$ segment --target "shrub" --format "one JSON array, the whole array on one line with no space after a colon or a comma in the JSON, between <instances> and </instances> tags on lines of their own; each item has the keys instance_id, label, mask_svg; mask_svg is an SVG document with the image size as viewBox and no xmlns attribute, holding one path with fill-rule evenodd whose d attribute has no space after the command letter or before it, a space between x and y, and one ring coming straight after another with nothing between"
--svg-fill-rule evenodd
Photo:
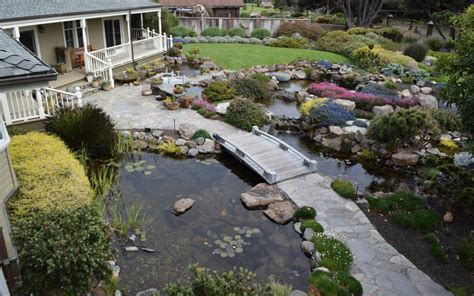
<instances>
[{"instance_id":1,"label":"shrub","mask_svg":"<svg viewBox=\"0 0 474 296\"><path fill-rule=\"evenodd\" d=\"M357 49L352 53L352 57L355 62L356 62L358 66L370 72L377 72L382 68L383 64L378 54L374 52L368 47L362 47Z\"/></svg>"},{"instance_id":2,"label":"shrub","mask_svg":"<svg viewBox=\"0 0 474 296\"><path fill-rule=\"evenodd\" d=\"M422 209L416 209L412 212L401 212L393 214L391 216L392 221L397 224L403 227L414 229L426 230L427 231L432 231L438 228L441 224L441 217L436 213L430 210Z\"/></svg>"},{"instance_id":3,"label":"shrub","mask_svg":"<svg viewBox=\"0 0 474 296\"><path fill-rule=\"evenodd\" d=\"M406 47L403 53L407 56L412 57L415 61L420 62L422 62L425 58L428 51L428 47L421 43L416 42L411 44Z\"/></svg>"},{"instance_id":4,"label":"shrub","mask_svg":"<svg viewBox=\"0 0 474 296\"><path fill-rule=\"evenodd\" d=\"M276 36L285 36L292 37L292 35L296 33L301 35L303 37L307 38L311 40L317 40L320 36L323 30L321 26L317 23L303 22L298 21L294 22L282 22L276 32Z\"/></svg>"},{"instance_id":5,"label":"shrub","mask_svg":"<svg viewBox=\"0 0 474 296\"><path fill-rule=\"evenodd\" d=\"M355 35L365 35L365 34L373 31L372 29L361 27L355 27L348 30L347 31L348 34Z\"/></svg>"},{"instance_id":6,"label":"shrub","mask_svg":"<svg viewBox=\"0 0 474 296\"><path fill-rule=\"evenodd\" d=\"M241 12L240 15L241 18L250 18L250 13L248 12Z\"/></svg>"},{"instance_id":7,"label":"shrub","mask_svg":"<svg viewBox=\"0 0 474 296\"><path fill-rule=\"evenodd\" d=\"M213 104L206 100L202 99L194 99L192 103L192 109L197 110L201 109L205 109L211 112L216 112L215 107Z\"/></svg>"},{"instance_id":8,"label":"shrub","mask_svg":"<svg viewBox=\"0 0 474 296\"><path fill-rule=\"evenodd\" d=\"M454 141L447 139L441 139L440 142L439 147L441 151L449 155L452 155L459 150L459 146Z\"/></svg>"},{"instance_id":9,"label":"shrub","mask_svg":"<svg viewBox=\"0 0 474 296\"><path fill-rule=\"evenodd\" d=\"M464 268L471 272L474 272L474 235L470 235L470 236L464 238L460 241L458 253L459 253L459 258Z\"/></svg>"},{"instance_id":10,"label":"shrub","mask_svg":"<svg viewBox=\"0 0 474 296\"><path fill-rule=\"evenodd\" d=\"M414 32L410 31L407 31L403 33L403 36L402 41L407 43L411 43L416 42L422 37L420 35Z\"/></svg>"},{"instance_id":11,"label":"shrub","mask_svg":"<svg viewBox=\"0 0 474 296\"><path fill-rule=\"evenodd\" d=\"M67 148L61 140L56 137L42 133L33 132L26 134L13 137L10 147L13 166L18 176L19 181L22 186L17 196L9 202L9 207L15 216L28 216L30 212L37 210L35 209L48 210L56 208L67 209L74 209L91 203L93 197L89 182L85 174L85 170L74 156Z\"/></svg>"},{"instance_id":12,"label":"shrub","mask_svg":"<svg viewBox=\"0 0 474 296\"><path fill-rule=\"evenodd\" d=\"M316 19L316 23L335 24L340 24L345 25L346 23L346 21L344 17L343 16L333 15L322 15L324 16L320 16Z\"/></svg>"},{"instance_id":13,"label":"shrub","mask_svg":"<svg viewBox=\"0 0 474 296\"><path fill-rule=\"evenodd\" d=\"M297 209L294 214L293 217L297 220L301 221L306 220L311 220L315 218L316 216L316 210L312 207L308 206L304 206L302 207Z\"/></svg>"},{"instance_id":14,"label":"shrub","mask_svg":"<svg viewBox=\"0 0 474 296\"><path fill-rule=\"evenodd\" d=\"M168 142L162 143L158 145L158 149L160 152L161 153L165 155L178 156L183 154L183 152L179 146L173 141Z\"/></svg>"},{"instance_id":15,"label":"shrub","mask_svg":"<svg viewBox=\"0 0 474 296\"><path fill-rule=\"evenodd\" d=\"M316 221L314 220L306 220L301 222L300 231L304 233L304 230L305 232L306 228L310 228L311 229L316 233L320 232L320 233L324 232L324 229L322 225Z\"/></svg>"},{"instance_id":16,"label":"shrub","mask_svg":"<svg viewBox=\"0 0 474 296\"><path fill-rule=\"evenodd\" d=\"M207 130L202 129L198 129L192 136L193 141L194 140L198 138L212 139L211 135L210 134Z\"/></svg>"},{"instance_id":17,"label":"shrub","mask_svg":"<svg viewBox=\"0 0 474 296\"><path fill-rule=\"evenodd\" d=\"M357 191L355 187L352 182L348 181L348 180L337 179L333 181L332 180L331 187L336 193L345 198L356 200L357 198Z\"/></svg>"},{"instance_id":18,"label":"shrub","mask_svg":"<svg viewBox=\"0 0 474 296\"><path fill-rule=\"evenodd\" d=\"M328 101L319 105L314 106L308 117L307 115L306 121L313 125L326 127L335 125L338 126L345 126L347 121L356 119L354 113L346 110L345 108L340 105Z\"/></svg>"},{"instance_id":19,"label":"shrub","mask_svg":"<svg viewBox=\"0 0 474 296\"><path fill-rule=\"evenodd\" d=\"M262 77L258 76L258 78L250 78L236 79L231 82L232 87L235 89L237 94L244 97L252 100L268 98L270 95L269 93L268 80L262 78Z\"/></svg>"},{"instance_id":20,"label":"shrub","mask_svg":"<svg viewBox=\"0 0 474 296\"><path fill-rule=\"evenodd\" d=\"M85 294L90 290L89 281L94 276L103 276L107 271L106 261L110 256L110 243L103 230L103 221L95 209L90 206L86 206L71 210L61 210L57 209L47 212L40 210L19 219L12 219L12 227L21 262L22 274L26 284L25 289L30 293L46 295L72 295ZM53 185L59 186L61 182L57 182ZM69 197L65 193L62 198ZM61 199L56 203L62 203Z\"/></svg>"},{"instance_id":21,"label":"shrub","mask_svg":"<svg viewBox=\"0 0 474 296\"><path fill-rule=\"evenodd\" d=\"M177 57L181 56L182 52L183 51L179 48L175 46L174 46L170 48L169 48L166 54L171 57Z\"/></svg>"},{"instance_id":22,"label":"shrub","mask_svg":"<svg viewBox=\"0 0 474 296\"><path fill-rule=\"evenodd\" d=\"M251 37L257 38L261 40L268 37L272 37L272 35L270 31L262 28L263 29L256 29L251 33Z\"/></svg>"},{"instance_id":23,"label":"shrub","mask_svg":"<svg viewBox=\"0 0 474 296\"><path fill-rule=\"evenodd\" d=\"M434 51L438 51L440 50L444 47L444 43L442 39L435 37L430 37L425 40L426 47L427 46L430 50Z\"/></svg>"},{"instance_id":24,"label":"shrub","mask_svg":"<svg viewBox=\"0 0 474 296\"><path fill-rule=\"evenodd\" d=\"M382 97L388 99L390 99L390 101L395 102L399 100L398 94L394 91L387 88L383 85L381 85L377 83L368 83L368 84L364 86L361 90L362 93L365 93L374 95L378 97Z\"/></svg>"},{"instance_id":25,"label":"shrub","mask_svg":"<svg viewBox=\"0 0 474 296\"><path fill-rule=\"evenodd\" d=\"M409 84L414 83L425 78L429 76L429 73L427 72L423 69L413 69L407 68L399 64L396 64L393 63L389 64L385 67L381 69L381 71L384 75L391 76L396 76L401 77L402 81L407 80L408 85Z\"/></svg>"},{"instance_id":26,"label":"shrub","mask_svg":"<svg viewBox=\"0 0 474 296\"><path fill-rule=\"evenodd\" d=\"M432 118L428 112L417 108L407 109L403 109L388 115L383 116L379 116L372 120L368 130L368 137L381 143L388 144L393 147L404 144L413 145L423 144L439 133L438 123Z\"/></svg>"},{"instance_id":27,"label":"shrub","mask_svg":"<svg viewBox=\"0 0 474 296\"><path fill-rule=\"evenodd\" d=\"M223 30L218 27L210 27L205 29L201 32L202 37L203 36L210 37L224 36L225 35Z\"/></svg>"},{"instance_id":28,"label":"shrub","mask_svg":"<svg viewBox=\"0 0 474 296\"><path fill-rule=\"evenodd\" d=\"M412 69L416 69L418 66L417 62L412 58L408 56L406 56L400 53L387 50L379 46L375 46L377 47L374 47L373 51L379 55L381 61L384 65L395 64L399 64L407 68Z\"/></svg>"},{"instance_id":29,"label":"shrub","mask_svg":"<svg viewBox=\"0 0 474 296\"><path fill-rule=\"evenodd\" d=\"M300 112L302 117L304 117L308 116L311 112L314 106L322 104L326 102L328 100L325 98L318 98L316 99L310 99L306 101L300 105L299 110Z\"/></svg>"},{"instance_id":30,"label":"shrub","mask_svg":"<svg viewBox=\"0 0 474 296\"><path fill-rule=\"evenodd\" d=\"M370 162L375 162L377 159L377 154L373 151L370 150L366 148L363 148L360 153L360 155L359 157L364 160Z\"/></svg>"},{"instance_id":31,"label":"shrub","mask_svg":"<svg viewBox=\"0 0 474 296\"><path fill-rule=\"evenodd\" d=\"M365 46L366 44L360 41L357 42L355 38L351 35L346 32L342 31L333 31L331 32L327 32L322 35L317 41L315 45L316 49L326 51L343 54L349 57L355 49Z\"/></svg>"},{"instance_id":32,"label":"shrub","mask_svg":"<svg viewBox=\"0 0 474 296\"><path fill-rule=\"evenodd\" d=\"M246 37L246 33L244 29L242 28L233 28L229 30L228 31L228 35L232 37L237 36L242 37Z\"/></svg>"},{"instance_id":33,"label":"shrub","mask_svg":"<svg viewBox=\"0 0 474 296\"><path fill-rule=\"evenodd\" d=\"M117 139L114 122L101 108L94 105L86 104L83 108L64 108L58 109L56 113L49 118L45 125L46 130L57 135L65 142L68 147L76 152L85 149L88 155L95 158L111 158Z\"/></svg>"},{"instance_id":34,"label":"shrub","mask_svg":"<svg viewBox=\"0 0 474 296\"><path fill-rule=\"evenodd\" d=\"M390 80L389 80L385 82L384 85L387 89L393 90L397 89L398 86L396 85L398 84Z\"/></svg>"},{"instance_id":35,"label":"shrub","mask_svg":"<svg viewBox=\"0 0 474 296\"><path fill-rule=\"evenodd\" d=\"M320 253L322 259L318 264L318 266L323 266L328 268L332 271L337 272L348 272L353 260L352 254L346 245L339 241L335 238L321 233L317 233L313 238L312 241L315 245L315 249ZM325 263L331 263L326 265Z\"/></svg>"},{"instance_id":36,"label":"shrub","mask_svg":"<svg viewBox=\"0 0 474 296\"><path fill-rule=\"evenodd\" d=\"M216 102L228 100L232 100L235 96L236 94L236 90L228 83L215 81L217 82L211 82L203 91L204 98L212 102Z\"/></svg>"},{"instance_id":37,"label":"shrub","mask_svg":"<svg viewBox=\"0 0 474 296\"><path fill-rule=\"evenodd\" d=\"M384 28L378 29L374 32L395 42L401 42L403 37L403 35L400 31L395 28L390 27L388 28Z\"/></svg>"},{"instance_id":38,"label":"shrub","mask_svg":"<svg viewBox=\"0 0 474 296\"><path fill-rule=\"evenodd\" d=\"M305 38L296 38L283 36L276 39L270 43L270 46L274 47L291 48L303 48L307 46L308 42L309 41Z\"/></svg>"},{"instance_id":39,"label":"shrub","mask_svg":"<svg viewBox=\"0 0 474 296\"><path fill-rule=\"evenodd\" d=\"M266 122L264 113L263 112L258 105L247 99L242 99L238 98L233 100L230 104L227 110L225 117L225 121L230 124L247 131L251 131L252 126L262 126Z\"/></svg>"},{"instance_id":40,"label":"shrub","mask_svg":"<svg viewBox=\"0 0 474 296\"><path fill-rule=\"evenodd\" d=\"M183 26L177 26L172 28L171 27L170 34L174 37L194 37L197 35L194 31L187 28Z\"/></svg>"},{"instance_id":41,"label":"shrub","mask_svg":"<svg viewBox=\"0 0 474 296\"><path fill-rule=\"evenodd\" d=\"M437 260L441 262L445 262L447 261L447 257L443 247L440 242L437 236L433 233L428 233L423 237L423 241L424 240L431 245L431 250L430 250L432 254Z\"/></svg>"}]
</instances>

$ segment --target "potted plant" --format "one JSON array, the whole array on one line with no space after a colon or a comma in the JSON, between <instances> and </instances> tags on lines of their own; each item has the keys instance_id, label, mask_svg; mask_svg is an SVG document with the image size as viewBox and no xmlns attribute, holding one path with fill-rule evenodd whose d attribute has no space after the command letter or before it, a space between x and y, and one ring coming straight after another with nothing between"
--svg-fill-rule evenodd
<instances>
[{"instance_id":1,"label":"potted plant","mask_svg":"<svg viewBox=\"0 0 474 296\"><path fill-rule=\"evenodd\" d=\"M174 93L176 94L180 94L184 93L184 86L180 85L175 85L173 89Z\"/></svg>"},{"instance_id":2,"label":"potted plant","mask_svg":"<svg viewBox=\"0 0 474 296\"><path fill-rule=\"evenodd\" d=\"M188 109L190 106L192 102L193 98L190 96L182 96L184 97L180 98L180 107L186 109Z\"/></svg>"},{"instance_id":3,"label":"potted plant","mask_svg":"<svg viewBox=\"0 0 474 296\"><path fill-rule=\"evenodd\" d=\"M85 75L86 79L89 84L93 82L94 78L94 73L90 72L87 72Z\"/></svg>"},{"instance_id":4,"label":"potted plant","mask_svg":"<svg viewBox=\"0 0 474 296\"><path fill-rule=\"evenodd\" d=\"M167 97L164 101L163 103L165 107L169 110L178 110L179 108L179 103L175 101L173 97Z\"/></svg>"},{"instance_id":5,"label":"potted plant","mask_svg":"<svg viewBox=\"0 0 474 296\"><path fill-rule=\"evenodd\" d=\"M112 87L111 86L111 82L108 80L104 80L106 81L103 81L102 85L102 89L105 91L110 91Z\"/></svg>"},{"instance_id":6,"label":"potted plant","mask_svg":"<svg viewBox=\"0 0 474 296\"><path fill-rule=\"evenodd\" d=\"M100 82L96 79L94 79L91 83L91 87L96 88L98 88L100 86Z\"/></svg>"}]
</instances>

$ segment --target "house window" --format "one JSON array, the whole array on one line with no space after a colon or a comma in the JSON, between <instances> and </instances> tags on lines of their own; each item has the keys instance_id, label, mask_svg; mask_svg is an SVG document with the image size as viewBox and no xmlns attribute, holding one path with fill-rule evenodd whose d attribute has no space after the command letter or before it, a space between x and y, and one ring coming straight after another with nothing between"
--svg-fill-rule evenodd
<instances>
[{"instance_id":1,"label":"house window","mask_svg":"<svg viewBox=\"0 0 474 296\"><path fill-rule=\"evenodd\" d=\"M83 38L82 29L80 25L80 21L78 20L76 21L72 21L64 22L64 31L65 41L66 47L71 48L80 48L84 46L84 42Z\"/></svg>"},{"instance_id":2,"label":"house window","mask_svg":"<svg viewBox=\"0 0 474 296\"><path fill-rule=\"evenodd\" d=\"M105 35L106 47L111 47L116 46L122 44L121 33L121 26L120 19L112 19L110 20L104 20L104 29Z\"/></svg>"}]
</instances>

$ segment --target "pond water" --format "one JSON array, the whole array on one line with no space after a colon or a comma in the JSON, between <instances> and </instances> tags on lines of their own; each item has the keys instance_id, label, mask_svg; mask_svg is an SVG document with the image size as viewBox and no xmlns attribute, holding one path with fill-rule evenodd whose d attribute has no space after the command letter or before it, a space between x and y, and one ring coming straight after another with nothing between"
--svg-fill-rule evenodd
<instances>
[{"instance_id":1,"label":"pond water","mask_svg":"<svg viewBox=\"0 0 474 296\"><path fill-rule=\"evenodd\" d=\"M121 283L131 294L154 287L161 288L168 282L184 278L188 273L187 268L189 264L196 263L214 270L223 271L231 270L233 266L243 266L257 273L259 279L263 281L272 275L282 282L290 284L295 288L304 289L310 268L309 262L300 249L300 239L291 224L284 226L275 224L266 218L261 210L249 211L241 204L240 194L263 180L261 178L226 154L203 160L189 159L177 160L150 153L141 153L142 167L150 166L146 175L143 170L130 172L122 166L118 186L121 193L121 204L129 207L137 202L143 206L143 211L151 221L145 226L146 240L142 242L137 240L135 245L154 249L155 253L135 252L124 252L124 248L128 243L123 241L117 243L119 249L118 264L121 268ZM170 209L174 202L183 197L190 197L196 201L193 207L182 216L175 216ZM233 249L223 245L229 241L238 248ZM225 252L227 256L222 257L221 252ZM123 163L127 166L128 160Z\"/></svg>"}]
</instances>

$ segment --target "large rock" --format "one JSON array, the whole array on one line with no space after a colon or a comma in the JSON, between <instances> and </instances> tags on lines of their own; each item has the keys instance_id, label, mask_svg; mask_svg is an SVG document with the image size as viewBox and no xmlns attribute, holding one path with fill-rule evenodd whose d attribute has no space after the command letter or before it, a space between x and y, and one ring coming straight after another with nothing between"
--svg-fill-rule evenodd
<instances>
[{"instance_id":1,"label":"large rock","mask_svg":"<svg viewBox=\"0 0 474 296\"><path fill-rule=\"evenodd\" d=\"M420 87L419 87L416 85L411 85L410 87L410 91L414 94L418 94L420 91Z\"/></svg>"},{"instance_id":2,"label":"large rock","mask_svg":"<svg viewBox=\"0 0 474 296\"><path fill-rule=\"evenodd\" d=\"M322 138L321 141L321 145L325 146L324 147L338 151L340 151L342 146L342 137L338 137L334 138Z\"/></svg>"},{"instance_id":3,"label":"large rock","mask_svg":"<svg viewBox=\"0 0 474 296\"><path fill-rule=\"evenodd\" d=\"M182 198L175 202L172 208L172 212L176 215L179 215L184 213L188 210L193 206L195 202L193 199L189 198Z\"/></svg>"},{"instance_id":4,"label":"large rock","mask_svg":"<svg viewBox=\"0 0 474 296\"><path fill-rule=\"evenodd\" d=\"M412 98L413 96L409 89L406 89L404 90L400 93L401 97L408 98Z\"/></svg>"},{"instance_id":5,"label":"large rock","mask_svg":"<svg viewBox=\"0 0 474 296\"><path fill-rule=\"evenodd\" d=\"M198 127L192 124L191 124L184 123L179 125L179 133L181 137L188 139L190 139L194 133L198 130Z\"/></svg>"},{"instance_id":6,"label":"large rock","mask_svg":"<svg viewBox=\"0 0 474 296\"><path fill-rule=\"evenodd\" d=\"M418 100L420 105L424 107L434 109L438 109L438 102L437 98L431 95L427 94L420 94Z\"/></svg>"},{"instance_id":7,"label":"large rock","mask_svg":"<svg viewBox=\"0 0 474 296\"><path fill-rule=\"evenodd\" d=\"M393 107L390 105L385 105L383 106L374 106L372 112L376 115L382 116L383 115L387 115L393 113L394 111Z\"/></svg>"},{"instance_id":8,"label":"large rock","mask_svg":"<svg viewBox=\"0 0 474 296\"><path fill-rule=\"evenodd\" d=\"M298 79L302 80L307 78L306 75L305 71L301 70L298 70L294 71L292 75L294 79Z\"/></svg>"},{"instance_id":9,"label":"large rock","mask_svg":"<svg viewBox=\"0 0 474 296\"><path fill-rule=\"evenodd\" d=\"M418 162L419 156L416 154L408 152L400 152L393 154L391 158L394 164L398 166L415 166Z\"/></svg>"},{"instance_id":10,"label":"large rock","mask_svg":"<svg viewBox=\"0 0 474 296\"><path fill-rule=\"evenodd\" d=\"M431 94L433 91L433 89L429 87L422 87L421 90L422 93L425 94Z\"/></svg>"},{"instance_id":11,"label":"large rock","mask_svg":"<svg viewBox=\"0 0 474 296\"><path fill-rule=\"evenodd\" d=\"M341 127L337 126L329 126L329 132L330 136L333 136L338 137L343 135L344 134L344 130Z\"/></svg>"},{"instance_id":12,"label":"large rock","mask_svg":"<svg viewBox=\"0 0 474 296\"><path fill-rule=\"evenodd\" d=\"M223 102L225 103L221 103L217 104L216 109L216 111L218 114L225 115L230 104L230 102Z\"/></svg>"},{"instance_id":13,"label":"large rock","mask_svg":"<svg viewBox=\"0 0 474 296\"><path fill-rule=\"evenodd\" d=\"M348 111L353 111L356 107L356 106L355 102L349 100L337 99L332 101L333 103L341 106Z\"/></svg>"},{"instance_id":14,"label":"large rock","mask_svg":"<svg viewBox=\"0 0 474 296\"><path fill-rule=\"evenodd\" d=\"M248 209L253 209L266 208L272 203L284 201L284 196L281 191L277 187L273 185L269 185L265 183L260 183L255 186L246 192L241 194L241 200Z\"/></svg>"},{"instance_id":15,"label":"large rock","mask_svg":"<svg viewBox=\"0 0 474 296\"><path fill-rule=\"evenodd\" d=\"M214 151L214 141L209 139L205 139L204 144L197 147L199 153L205 153L203 154L209 153L213 153Z\"/></svg>"},{"instance_id":16,"label":"large rock","mask_svg":"<svg viewBox=\"0 0 474 296\"><path fill-rule=\"evenodd\" d=\"M189 148L188 154L187 152L188 156L192 157L196 157L199 153L198 149L196 148L191 148L190 150Z\"/></svg>"},{"instance_id":17,"label":"large rock","mask_svg":"<svg viewBox=\"0 0 474 296\"><path fill-rule=\"evenodd\" d=\"M301 244L301 248L304 254L310 257L311 256L313 255L315 251L315 247L313 243L310 241L303 241Z\"/></svg>"},{"instance_id":18,"label":"large rock","mask_svg":"<svg viewBox=\"0 0 474 296\"><path fill-rule=\"evenodd\" d=\"M285 224L292 220L294 212L294 209L292 205L289 201L281 201L283 202L278 202L270 204L267 209L263 212L268 218L275 222L279 224Z\"/></svg>"}]
</instances>

